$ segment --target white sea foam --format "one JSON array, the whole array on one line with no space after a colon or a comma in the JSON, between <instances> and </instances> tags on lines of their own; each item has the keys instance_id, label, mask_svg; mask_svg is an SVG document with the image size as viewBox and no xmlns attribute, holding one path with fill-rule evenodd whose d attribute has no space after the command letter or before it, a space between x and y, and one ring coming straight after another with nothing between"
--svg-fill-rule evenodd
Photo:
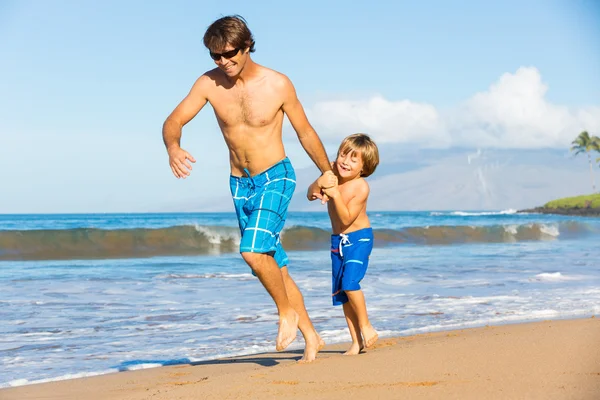
<instances>
[{"instance_id":1,"label":"white sea foam","mask_svg":"<svg viewBox=\"0 0 600 400\"><path fill-rule=\"evenodd\" d=\"M159 275L155 278L160 279L213 279L236 280L253 280L256 278L250 273L242 273L238 274L224 273L216 273L194 274L184 274L170 273L172 274Z\"/></svg>"},{"instance_id":2,"label":"white sea foam","mask_svg":"<svg viewBox=\"0 0 600 400\"><path fill-rule=\"evenodd\" d=\"M400 286L408 286L414 283L415 281L414 279L406 277L377 277L378 281L385 284L399 287Z\"/></svg>"},{"instance_id":3,"label":"white sea foam","mask_svg":"<svg viewBox=\"0 0 600 400\"><path fill-rule=\"evenodd\" d=\"M444 213L440 212L433 212L429 214L432 216L442 216L446 215L457 216L471 216L475 217L480 216L506 215L516 214L518 210L511 209L499 211L488 211L476 212L456 211Z\"/></svg>"},{"instance_id":4,"label":"white sea foam","mask_svg":"<svg viewBox=\"0 0 600 400\"><path fill-rule=\"evenodd\" d=\"M239 231L228 227L208 227L196 224L194 226L197 231L205 235L208 239L209 243L215 245L219 245L225 240L232 240L234 243L239 245L241 239Z\"/></svg>"},{"instance_id":5,"label":"white sea foam","mask_svg":"<svg viewBox=\"0 0 600 400\"><path fill-rule=\"evenodd\" d=\"M136 364L122 368L122 370L131 371L146 369L155 368L160 367L165 365L162 363L139 363L141 364Z\"/></svg>"},{"instance_id":6,"label":"white sea foam","mask_svg":"<svg viewBox=\"0 0 600 400\"><path fill-rule=\"evenodd\" d=\"M83 372L70 374L66 374L58 377L42 379L38 380L18 379L13 380L3 384L0 383L0 388L3 388L21 386L31 384L35 384L51 382L60 381L64 380L95 376L102 375L110 373L118 372L118 369L109 369L100 371L92 372Z\"/></svg>"},{"instance_id":7,"label":"white sea foam","mask_svg":"<svg viewBox=\"0 0 600 400\"><path fill-rule=\"evenodd\" d=\"M548 282L559 282L580 280L584 278L580 276L570 276L564 275L560 272L554 272L552 273L542 273L535 275L535 277L529 280Z\"/></svg>"},{"instance_id":8,"label":"white sea foam","mask_svg":"<svg viewBox=\"0 0 600 400\"><path fill-rule=\"evenodd\" d=\"M554 225L550 225L542 224L540 226L540 231L544 234L554 237L558 237L560 233L559 230L558 226Z\"/></svg>"}]
</instances>

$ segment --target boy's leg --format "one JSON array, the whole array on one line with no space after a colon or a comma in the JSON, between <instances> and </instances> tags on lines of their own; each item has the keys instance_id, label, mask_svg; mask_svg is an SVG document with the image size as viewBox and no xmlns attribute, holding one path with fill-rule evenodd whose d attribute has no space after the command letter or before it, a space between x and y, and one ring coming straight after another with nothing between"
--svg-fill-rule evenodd
<instances>
[{"instance_id":1,"label":"boy's leg","mask_svg":"<svg viewBox=\"0 0 600 400\"><path fill-rule=\"evenodd\" d=\"M259 253L243 252L242 256L253 271L274 301L277 307L279 316L279 328L276 343L276 350L279 351L283 350L291 343L295 340L299 322L299 314L295 311L293 306L288 297L282 273L273 257L267 254Z\"/></svg>"},{"instance_id":2,"label":"boy's leg","mask_svg":"<svg viewBox=\"0 0 600 400\"><path fill-rule=\"evenodd\" d=\"M345 292L348 298L352 308L356 314L360 331L364 339L364 344L366 348L370 347L378 340L378 334L372 326L368 318L365 299L362 290L356 290L350 291L346 290Z\"/></svg>"},{"instance_id":3,"label":"boy's leg","mask_svg":"<svg viewBox=\"0 0 600 400\"><path fill-rule=\"evenodd\" d=\"M289 274L287 267L282 267L281 272L289 301L299 316L299 321L298 326L304 338L306 344L303 356L299 361L302 362L310 362L314 360L318 352L325 344L318 334L313 325L307 312L301 292Z\"/></svg>"},{"instance_id":4,"label":"boy's leg","mask_svg":"<svg viewBox=\"0 0 600 400\"><path fill-rule=\"evenodd\" d=\"M355 355L360 353L364 348L363 340L359 326L358 320L357 316L349 302L343 303L343 309L344 313L349 329L352 340L352 344L349 350L348 349L343 355Z\"/></svg>"}]
</instances>

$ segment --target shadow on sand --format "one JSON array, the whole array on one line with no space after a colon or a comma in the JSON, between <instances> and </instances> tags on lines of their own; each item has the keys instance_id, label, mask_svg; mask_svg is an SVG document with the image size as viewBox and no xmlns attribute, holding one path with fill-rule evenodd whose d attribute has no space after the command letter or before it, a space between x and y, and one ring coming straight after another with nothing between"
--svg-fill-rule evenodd
<instances>
[{"instance_id":1,"label":"shadow on sand","mask_svg":"<svg viewBox=\"0 0 600 400\"><path fill-rule=\"evenodd\" d=\"M144 365L148 366L170 366L187 364L192 366L213 365L252 363L266 367L270 367L278 365L283 361L297 361L301 359L304 350L292 350L279 353L263 353L251 355L232 357L220 359L200 361L192 361L188 358L175 359L169 360L152 360L148 359L142 360L130 360L112 367L121 371L126 371L143 368ZM345 351L329 350L321 350L318 354L343 354Z\"/></svg>"}]
</instances>

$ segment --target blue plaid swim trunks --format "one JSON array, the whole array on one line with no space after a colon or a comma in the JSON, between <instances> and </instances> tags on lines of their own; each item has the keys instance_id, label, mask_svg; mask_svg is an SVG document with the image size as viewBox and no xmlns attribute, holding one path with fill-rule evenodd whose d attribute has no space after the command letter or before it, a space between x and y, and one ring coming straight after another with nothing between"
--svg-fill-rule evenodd
<instances>
[{"instance_id":1,"label":"blue plaid swim trunks","mask_svg":"<svg viewBox=\"0 0 600 400\"><path fill-rule=\"evenodd\" d=\"M373 248L373 233L372 228L365 228L350 233L331 236L332 281L332 297L333 305L341 305L349 301L345 291L353 291L361 289L360 283L364 277L368 267L370 254Z\"/></svg>"},{"instance_id":2,"label":"blue plaid swim trunks","mask_svg":"<svg viewBox=\"0 0 600 400\"><path fill-rule=\"evenodd\" d=\"M250 176L249 172L245 169L246 176L240 177L230 175L230 187L241 233L240 252L266 253L273 256L280 268L288 265L288 258L280 242L280 235L285 223L288 207L296 186L296 176L290 161L287 157L266 170L254 176Z\"/></svg>"}]
</instances>

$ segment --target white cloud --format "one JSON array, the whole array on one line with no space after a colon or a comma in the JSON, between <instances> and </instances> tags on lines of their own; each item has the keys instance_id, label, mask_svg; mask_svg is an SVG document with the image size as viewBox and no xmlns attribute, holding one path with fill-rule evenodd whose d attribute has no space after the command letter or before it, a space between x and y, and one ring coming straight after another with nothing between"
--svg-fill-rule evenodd
<instances>
[{"instance_id":1,"label":"white cloud","mask_svg":"<svg viewBox=\"0 0 600 400\"><path fill-rule=\"evenodd\" d=\"M514 74L506 73L486 91L474 95L462 103L450 109L440 110L429 104L416 103L409 100L389 101L380 96L375 96L367 100L353 101L326 101L317 103L310 111L310 117L321 135L338 138L343 134L355 132L365 132L370 134L380 143L392 142L417 144L423 147L435 147L442 148L456 146L510 148L566 147L582 129L597 133L600 128L600 106L576 109L550 103L546 99L547 85L543 83L539 71L533 67L521 67Z\"/></svg>"},{"instance_id":2,"label":"white cloud","mask_svg":"<svg viewBox=\"0 0 600 400\"><path fill-rule=\"evenodd\" d=\"M432 105L415 103L407 100L391 102L380 96L376 96L366 101L333 101L317 103L312 110L312 118L319 126L324 127L318 132L330 132L334 134L340 132L352 133L357 132L366 132L371 134L380 142L420 142L425 135L429 140L441 141L446 145L449 139L446 134L438 111Z\"/></svg>"}]
</instances>

